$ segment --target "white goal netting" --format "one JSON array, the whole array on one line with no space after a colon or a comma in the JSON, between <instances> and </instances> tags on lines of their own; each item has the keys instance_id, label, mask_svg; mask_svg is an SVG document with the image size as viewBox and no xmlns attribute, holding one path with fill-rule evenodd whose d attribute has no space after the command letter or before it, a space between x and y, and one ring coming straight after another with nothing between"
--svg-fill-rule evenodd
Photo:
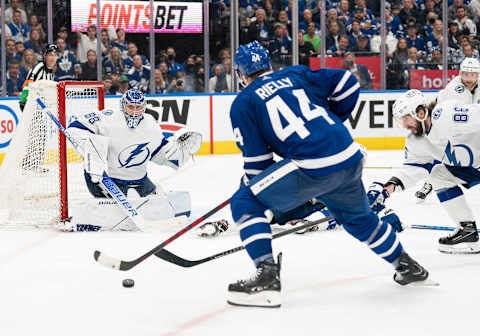
<instances>
[{"instance_id":1,"label":"white goal netting","mask_svg":"<svg viewBox=\"0 0 480 336\"><path fill-rule=\"evenodd\" d=\"M5 182L0 185L0 229L47 228L60 219L68 218L68 203L71 199L86 197L88 194L83 177L82 160L71 146L65 139L57 127L37 103L37 98L41 98L62 124L67 125L78 115L91 112L103 108L103 84L96 82L57 82L42 80L30 85L28 100L16 129L12 140L0 169L0 174Z\"/></svg>"}]
</instances>

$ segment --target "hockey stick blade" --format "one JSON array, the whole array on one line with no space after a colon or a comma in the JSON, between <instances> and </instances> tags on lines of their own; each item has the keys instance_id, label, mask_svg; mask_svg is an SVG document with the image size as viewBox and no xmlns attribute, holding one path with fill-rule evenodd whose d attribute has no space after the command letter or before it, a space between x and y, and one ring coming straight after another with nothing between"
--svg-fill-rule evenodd
<instances>
[{"instance_id":1,"label":"hockey stick blade","mask_svg":"<svg viewBox=\"0 0 480 336\"><path fill-rule=\"evenodd\" d=\"M213 260L235 253L244 249L245 247L242 245L232 249L224 251L202 259L196 260L188 260L180 257L176 255L165 249L160 250L154 255L164 260L182 267L191 267ZM329 216L319 220L310 222L300 226L296 227L277 233L272 236L272 239L276 239L294 232L309 228L309 227L323 223L328 221L333 218ZM326 230L328 226L326 226L323 230Z\"/></svg>"},{"instance_id":2,"label":"hockey stick blade","mask_svg":"<svg viewBox=\"0 0 480 336\"><path fill-rule=\"evenodd\" d=\"M222 209L230 203L230 198L229 198L196 220L186 226L166 240L141 256L133 260L129 261L125 261L114 258L107 255L99 251L94 251L94 258L97 262L106 267L122 271L126 271L129 270L161 250L170 243L181 236L185 233L193 228L215 213Z\"/></svg>"},{"instance_id":3,"label":"hockey stick blade","mask_svg":"<svg viewBox=\"0 0 480 336\"><path fill-rule=\"evenodd\" d=\"M435 230L452 231L453 231L457 228L452 227L442 226L421 225L417 224L411 224L407 226L407 228L418 229ZM478 232L480 232L480 229L477 229Z\"/></svg>"}]
</instances>

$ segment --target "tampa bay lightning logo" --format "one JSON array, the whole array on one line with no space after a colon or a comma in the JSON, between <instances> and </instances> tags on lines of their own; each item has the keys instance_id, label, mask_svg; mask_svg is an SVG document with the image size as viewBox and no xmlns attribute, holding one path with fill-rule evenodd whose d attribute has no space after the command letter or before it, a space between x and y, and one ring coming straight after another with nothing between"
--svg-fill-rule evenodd
<instances>
[{"instance_id":1,"label":"tampa bay lightning logo","mask_svg":"<svg viewBox=\"0 0 480 336\"><path fill-rule=\"evenodd\" d=\"M102 109L102 114L106 115L104 116L109 116L113 114L113 110L109 109L104 109L103 111Z\"/></svg>"},{"instance_id":2,"label":"tampa bay lightning logo","mask_svg":"<svg viewBox=\"0 0 480 336\"><path fill-rule=\"evenodd\" d=\"M455 166L472 167L474 158L472 150L466 145L462 144L455 145L451 145L449 140L445 150L445 154L450 163Z\"/></svg>"},{"instance_id":3,"label":"tampa bay lightning logo","mask_svg":"<svg viewBox=\"0 0 480 336\"><path fill-rule=\"evenodd\" d=\"M118 161L120 165L119 169L120 168L130 168L142 165L150 156L150 151L147 146L149 142L141 144L135 144L127 147L119 153L118 157Z\"/></svg>"},{"instance_id":4,"label":"tampa bay lightning logo","mask_svg":"<svg viewBox=\"0 0 480 336\"><path fill-rule=\"evenodd\" d=\"M461 92L462 94L465 90L465 87L463 85L459 85L455 87L455 91L460 94Z\"/></svg>"}]
</instances>

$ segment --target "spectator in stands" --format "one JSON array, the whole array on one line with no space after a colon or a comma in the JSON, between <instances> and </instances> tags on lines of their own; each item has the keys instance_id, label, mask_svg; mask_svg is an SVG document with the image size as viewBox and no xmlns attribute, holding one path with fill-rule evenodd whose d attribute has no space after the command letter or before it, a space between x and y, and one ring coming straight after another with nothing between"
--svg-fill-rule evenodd
<instances>
[{"instance_id":1,"label":"spectator in stands","mask_svg":"<svg viewBox=\"0 0 480 336\"><path fill-rule=\"evenodd\" d=\"M113 94L117 94L120 84L120 80L121 74L116 72L115 72L111 74L112 85L110 89L110 90L112 93ZM127 77L127 81L128 83L128 79Z\"/></svg>"},{"instance_id":2,"label":"spectator in stands","mask_svg":"<svg viewBox=\"0 0 480 336\"><path fill-rule=\"evenodd\" d=\"M475 23L470 19L466 16L466 7L462 5L463 6L460 6L456 7L456 17L454 21L458 24L459 30L462 34L470 36L469 37L472 41L475 36L476 38L477 29Z\"/></svg>"},{"instance_id":3,"label":"spectator in stands","mask_svg":"<svg viewBox=\"0 0 480 336\"><path fill-rule=\"evenodd\" d=\"M79 78L80 80L91 81L96 81L97 79L97 55L95 50L92 49L87 51L87 62L81 63L81 74Z\"/></svg>"},{"instance_id":4,"label":"spectator in stands","mask_svg":"<svg viewBox=\"0 0 480 336\"><path fill-rule=\"evenodd\" d=\"M338 42L340 35L344 35L340 33L340 29L337 22L335 21L331 21L328 26L328 32L326 36L326 49L330 49L332 46L336 46L338 49Z\"/></svg>"},{"instance_id":5,"label":"spectator in stands","mask_svg":"<svg viewBox=\"0 0 480 336\"><path fill-rule=\"evenodd\" d=\"M360 85L361 90L372 90L373 88L372 80L368 70L364 65L355 63L355 55L351 52L346 52L344 55L343 64L345 69L349 70L357 79Z\"/></svg>"},{"instance_id":6,"label":"spectator in stands","mask_svg":"<svg viewBox=\"0 0 480 336\"><path fill-rule=\"evenodd\" d=\"M222 62L223 67L224 67L227 85L226 92L232 92L231 84L232 78L231 80L232 74L232 62L231 58L224 58Z\"/></svg>"},{"instance_id":7,"label":"spectator in stands","mask_svg":"<svg viewBox=\"0 0 480 336\"><path fill-rule=\"evenodd\" d=\"M265 20L265 11L261 8L256 10L255 14L256 20L249 25L248 32L248 41L251 42L257 40L262 43L266 47L268 47L268 42L271 38L271 27Z\"/></svg>"},{"instance_id":8,"label":"spectator in stands","mask_svg":"<svg viewBox=\"0 0 480 336\"><path fill-rule=\"evenodd\" d=\"M176 62L176 53L174 48L172 47L168 47L166 52L167 54L167 63L170 75L173 77L179 77L184 75L184 69L182 64Z\"/></svg>"},{"instance_id":9,"label":"spectator in stands","mask_svg":"<svg viewBox=\"0 0 480 336\"><path fill-rule=\"evenodd\" d=\"M421 36L417 34L417 27L416 22L412 19L408 20L408 25L407 29L408 34L406 38L408 46L408 48L415 47L418 52L419 52L419 56L423 56L426 55L426 46L425 41Z\"/></svg>"},{"instance_id":10,"label":"spectator in stands","mask_svg":"<svg viewBox=\"0 0 480 336\"><path fill-rule=\"evenodd\" d=\"M406 65L408 58L408 47L407 42L405 38L400 38L398 41L396 50L393 53L393 57L388 59L388 63L386 72L387 89L404 89L408 88L408 73L406 70Z\"/></svg>"},{"instance_id":11,"label":"spectator in stands","mask_svg":"<svg viewBox=\"0 0 480 336\"><path fill-rule=\"evenodd\" d=\"M361 7L363 10L363 16L368 20L371 22L374 22L375 20L375 16L371 9L368 8L366 4L365 0L355 0L356 9L357 7ZM378 1L374 1L377 2L378 4Z\"/></svg>"},{"instance_id":12,"label":"spectator in stands","mask_svg":"<svg viewBox=\"0 0 480 336\"><path fill-rule=\"evenodd\" d=\"M432 50L432 52L431 56L428 61L427 68L433 70L442 70L443 68L443 61L442 52L440 48L435 46Z\"/></svg>"},{"instance_id":13,"label":"spectator in stands","mask_svg":"<svg viewBox=\"0 0 480 336\"><path fill-rule=\"evenodd\" d=\"M161 62L160 64L159 62L158 68L162 73L162 75L164 79L170 87L170 85L171 83L175 77L170 75L168 67L168 64L165 62Z\"/></svg>"},{"instance_id":14,"label":"spectator in stands","mask_svg":"<svg viewBox=\"0 0 480 336\"><path fill-rule=\"evenodd\" d=\"M390 9L387 8L385 11L385 17L386 17L385 21L387 24L387 29L388 29L387 33L390 32L394 35L396 35L402 28L402 26L401 21L399 17L394 15L393 14Z\"/></svg>"},{"instance_id":15,"label":"spectator in stands","mask_svg":"<svg viewBox=\"0 0 480 336\"><path fill-rule=\"evenodd\" d=\"M338 18L338 16L337 12L335 8L332 8L328 10L327 15L326 25L329 26L330 22L337 22L339 29L340 34L345 34L346 32L345 25L343 21Z\"/></svg>"},{"instance_id":16,"label":"spectator in stands","mask_svg":"<svg viewBox=\"0 0 480 336\"><path fill-rule=\"evenodd\" d=\"M42 42L42 43L46 41L47 37L47 35L42 24L40 23L37 15L35 14L33 14L29 16L30 21L30 25L31 29L38 29L40 35L40 39Z\"/></svg>"},{"instance_id":17,"label":"spectator in stands","mask_svg":"<svg viewBox=\"0 0 480 336\"><path fill-rule=\"evenodd\" d=\"M313 24L309 24L307 28L307 35L304 36L304 39L306 42L310 42L313 46L315 50L315 52L319 52L319 49L321 42L320 36L316 35L316 28L314 24L312 23Z\"/></svg>"},{"instance_id":18,"label":"spectator in stands","mask_svg":"<svg viewBox=\"0 0 480 336\"><path fill-rule=\"evenodd\" d=\"M339 39L338 48L335 46L333 46L327 50L327 55L333 57L344 57L345 53L349 51L350 51L349 40L348 36L346 35L341 35Z\"/></svg>"},{"instance_id":19,"label":"spectator in stands","mask_svg":"<svg viewBox=\"0 0 480 336\"><path fill-rule=\"evenodd\" d=\"M471 7L466 7L464 1L465 0L453 0L453 4L448 7L448 17L449 19L453 18L457 16L457 9L460 7L464 7L466 11L466 16L470 18L474 18L475 16L473 11Z\"/></svg>"},{"instance_id":20,"label":"spectator in stands","mask_svg":"<svg viewBox=\"0 0 480 336\"><path fill-rule=\"evenodd\" d=\"M112 42L112 47L116 47L120 49L122 56L123 60L124 59L128 58L128 45L125 39L126 37L125 32L123 28L119 28L116 30L117 38L117 39Z\"/></svg>"},{"instance_id":21,"label":"spectator in stands","mask_svg":"<svg viewBox=\"0 0 480 336\"><path fill-rule=\"evenodd\" d=\"M127 76L125 75L121 75L120 78L120 82L118 91L115 93L118 95L123 95L129 88L129 80Z\"/></svg>"},{"instance_id":22,"label":"spectator in stands","mask_svg":"<svg viewBox=\"0 0 480 336\"><path fill-rule=\"evenodd\" d=\"M27 73L38 63L38 60L34 52L30 49L26 49L23 54L23 56L21 62L21 66L26 74Z\"/></svg>"},{"instance_id":23,"label":"spectator in stands","mask_svg":"<svg viewBox=\"0 0 480 336\"><path fill-rule=\"evenodd\" d=\"M403 0L403 7L400 11L399 16L402 22L402 24L407 24L408 20L412 17L414 18L416 22L418 22L420 18L420 14L418 10L414 5L413 0Z\"/></svg>"},{"instance_id":24,"label":"spectator in stands","mask_svg":"<svg viewBox=\"0 0 480 336\"><path fill-rule=\"evenodd\" d=\"M348 22L347 21L346 28L347 32L351 32L351 27L354 20L355 20L359 21L362 29L366 35L378 35L378 32L376 22L374 19L369 19L367 16L364 8L360 6L355 7L353 18L352 16Z\"/></svg>"},{"instance_id":25,"label":"spectator in stands","mask_svg":"<svg viewBox=\"0 0 480 336\"><path fill-rule=\"evenodd\" d=\"M406 66L407 70L425 70L426 68L425 64L423 64L423 63L419 57L418 49L413 46L409 48L408 49L408 57Z\"/></svg>"},{"instance_id":26,"label":"spectator in stands","mask_svg":"<svg viewBox=\"0 0 480 336\"><path fill-rule=\"evenodd\" d=\"M360 21L356 20L355 20L352 22L351 29L349 36L351 49L355 47L357 44L358 37L366 34L365 30L362 29Z\"/></svg>"},{"instance_id":27,"label":"spectator in stands","mask_svg":"<svg viewBox=\"0 0 480 336\"><path fill-rule=\"evenodd\" d=\"M112 79L110 75L105 75L103 79L104 89L104 94L107 95L113 95L116 93L112 91L112 83L113 85Z\"/></svg>"},{"instance_id":28,"label":"spectator in stands","mask_svg":"<svg viewBox=\"0 0 480 336\"><path fill-rule=\"evenodd\" d=\"M472 45L471 44L467 42L462 45L461 51L462 51L458 60L457 61L458 65L459 64L466 58L475 58L480 61L480 57L479 52L477 49L473 49Z\"/></svg>"},{"instance_id":29,"label":"spectator in stands","mask_svg":"<svg viewBox=\"0 0 480 336\"><path fill-rule=\"evenodd\" d=\"M215 64L213 68L213 72L214 76L209 79L209 92L215 93L216 92L228 92L228 83L226 79L226 73L224 68L222 64Z\"/></svg>"},{"instance_id":30,"label":"spectator in stands","mask_svg":"<svg viewBox=\"0 0 480 336\"><path fill-rule=\"evenodd\" d=\"M9 38L6 42L6 62L8 67L9 62L15 59L16 60L21 61L22 57L22 55L18 54L16 51L16 44L14 40L10 39Z\"/></svg>"},{"instance_id":31,"label":"spectator in stands","mask_svg":"<svg viewBox=\"0 0 480 336\"><path fill-rule=\"evenodd\" d=\"M40 32L36 29L32 29L30 32L30 37L28 41L24 43L25 48L28 49L32 49L35 53L37 57L38 61L43 61L43 44L40 39Z\"/></svg>"},{"instance_id":32,"label":"spectator in stands","mask_svg":"<svg viewBox=\"0 0 480 336\"><path fill-rule=\"evenodd\" d=\"M106 75L110 75L114 73L124 74L126 70L126 65L125 67L124 61L121 56L121 52L119 48L115 46L111 48L110 53L105 62L103 66L103 70Z\"/></svg>"},{"instance_id":33,"label":"spectator in stands","mask_svg":"<svg viewBox=\"0 0 480 336\"><path fill-rule=\"evenodd\" d=\"M459 38L461 35L457 22L453 21L449 23L449 29L447 34L448 38L448 46L451 48L458 49L460 48L459 43Z\"/></svg>"},{"instance_id":34,"label":"spectator in stands","mask_svg":"<svg viewBox=\"0 0 480 336\"><path fill-rule=\"evenodd\" d=\"M183 76L180 76L180 77L173 79L166 91L166 93L185 92L185 89L184 84L185 84Z\"/></svg>"},{"instance_id":35,"label":"spectator in stands","mask_svg":"<svg viewBox=\"0 0 480 336\"><path fill-rule=\"evenodd\" d=\"M426 44L428 52L431 53L433 49L434 48L439 46L441 41L443 41L443 25L442 20L438 19L434 21L433 28L431 32L427 34L426 39Z\"/></svg>"},{"instance_id":36,"label":"spectator in stands","mask_svg":"<svg viewBox=\"0 0 480 336\"><path fill-rule=\"evenodd\" d=\"M265 11L265 20L269 25L273 25L277 19L278 13L278 12L273 6L271 0L265 0L263 4L263 8Z\"/></svg>"},{"instance_id":37,"label":"spectator in stands","mask_svg":"<svg viewBox=\"0 0 480 336\"><path fill-rule=\"evenodd\" d=\"M420 25L424 25L428 22L425 20L430 12L431 14L432 12L436 14L436 18L438 18L441 16L441 12L442 12L439 6L438 7L434 0L425 0L425 9L423 9L420 13ZM452 18L454 17L453 15Z\"/></svg>"},{"instance_id":38,"label":"spectator in stands","mask_svg":"<svg viewBox=\"0 0 480 336\"><path fill-rule=\"evenodd\" d=\"M287 12L284 10L280 10L278 14L278 21L276 22L282 23L287 29L287 30L289 37L291 37L292 31L292 26L291 22L288 17Z\"/></svg>"},{"instance_id":39,"label":"spectator in stands","mask_svg":"<svg viewBox=\"0 0 480 336\"><path fill-rule=\"evenodd\" d=\"M61 26L57 34L57 38L63 38L66 43L66 50L69 50L70 52L71 48L69 42L68 30L65 26Z\"/></svg>"},{"instance_id":40,"label":"spectator in stands","mask_svg":"<svg viewBox=\"0 0 480 336\"><path fill-rule=\"evenodd\" d=\"M146 92L148 88L150 77L150 71L151 71L149 66L143 65L142 59L140 55L134 55L133 58L133 67L128 70L127 75L131 87L139 90L143 92Z\"/></svg>"},{"instance_id":41,"label":"spectator in stands","mask_svg":"<svg viewBox=\"0 0 480 336\"><path fill-rule=\"evenodd\" d=\"M133 42L128 42L127 47L128 45L128 57L124 60L125 70L126 72L130 70L133 66L134 62L133 63L133 59L137 54L141 57L143 65L150 66L149 60L148 60L146 56L138 54L138 49L137 45Z\"/></svg>"},{"instance_id":42,"label":"spectator in stands","mask_svg":"<svg viewBox=\"0 0 480 336\"><path fill-rule=\"evenodd\" d=\"M107 29L106 30L105 28L101 30L101 34L102 52L102 58L106 58L110 53L111 47L112 49L112 44L110 41L109 35Z\"/></svg>"},{"instance_id":43,"label":"spectator in stands","mask_svg":"<svg viewBox=\"0 0 480 336\"><path fill-rule=\"evenodd\" d=\"M342 20L345 26L346 24L350 19L351 15L350 14L349 5L349 1L347 0L341 0L340 5L338 8L338 19ZM320 6L320 1L319 4Z\"/></svg>"},{"instance_id":44,"label":"spectator in stands","mask_svg":"<svg viewBox=\"0 0 480 336\"><path fill-rule=\"evenodd\" d=\"M357 42L355 46L351 49L355 56L370 56L371 52L370 44L369 39L367 36L363 35L359 35L357 39Z\"/></svg>"},{"instance_id":45,"label":"spectator in stands","mask_svg":"<svg viewBox=\"0 0 480 336\"><path fill-rule=\"evenodd\" d=\"M16 42L24 42L28 41L29 37L29 33L31 29L31 27L21 22L21 13L19 10L15 10L17 11L14 11L12 20L8 25L9 28L11 33L11 38Z\"/></svg>"},{"instance_id":46,"label":"spectator in stands","mask_svg":"<svg viewBox=\"0 0 480 336\"><path fill-rule=\"evenodd\" d=\"M275 23L274 30L273 39L269 42L268 49L270 53L270 58L273 70L277 70L291 64L292 44L292 40L289 38L285 28L281 23Z\"/></svg>"},{"instance_id":47,"label":"spectator in stands","mask_svg":"<svg viewBox=\"0 0 480 336\"><path fill-rule=\"evenodd\" d=\"M11 0L10 7L5 10L5 20L7 24L11 22L13 20L14 12L17 10L21 12L21 21L23 24L27 24L28 20L26 12L21 8L22 2L19 0Z\"/></svg>"},{"instance_id":48,"label":"spectator in stands","mask_svg":"<svg viewBox=\"0 0 480 336\"><path fill-rule=\"evenodd\" d=\"M304 34L303 30L299 30L298 33L299 56L299 64L306 65L304 66L309 66L309 58L315 56L316 52L313 46L310 42L306 42L304 39Z\"/></svg>"},{"instance_id":49,"label":"spectator in stands","mask_svg":"<svg viewBox=\"0 0 480 336\"><path fill-rule=\"evenodd\" d=\"M90 50L97 50L96 25L89 25L87 26L83 26L78 28L76 32L78 40L77 54L77 58L80 63L85 63L88 61L88 57L87 52ZM87 27L87 35L84 35L81 31Z\"/></svg>"},{"instance_id":50,"label":"spectator in stands","mask_svg":"<svg viewBox=\"0 0 480 336\"><path fill-rule=\"evenodd\" d=\"M25 52L25 47L23 42L16 42L15 45L16 53L21 55L22 57L23 55L24 50Z\"/></svg>"},{"instance_id":51,"label":"spectator in stands","mask_svg":"<svg viewBox=\"0 0 480 336\"><path fill-rule=\"evenodd\" d=\"M56 70L55 75L59 81L76 80L75 67L79 65L74 55L67 50L66 49L66 41L62 38L57 38L56 43L58 47L59 51L58 50L57 66ZM96 80L96 73L95 78Z\"/></svg>"},{"instance_id":52,"label":"spectator in stands","mask_svg":"<svg viewBox=\"0 0 480 336\"><path fill-rule=\"evenodd\" d=\"M16 60L11 60L8 66L8 70L6 78L7 96L21 96L22 86L25 78L20 77L20 61Z\"/></svg>"},{"instance_id":53,"label":"spectator in stands","mask_svg":"<svg viewBox=\"0 0 480 336\"><path fill-rule=\"evenodd\" d=\"M313 20L312 13L310 9L305 9L303 12L303 18L299 23L299 29L304 30L306 31L308 24L312 23L313 22L314 23L316 28L316 32L318 32L320 27L318 22L314 22Z\"/></svg>"},{"instance_id":54,"label":"spectator in stands","mask_svg":"<svg viewBox=\"0 0 480 336\"><path fill-rule=\"evenodd\" d=\"M163 78L162 72L158 69L155 69L154 72L154 78L155 88L153 94L162 94L166 93L167 88L167 84ZM149 87L148 93L152 93Z\"/></svg>"}]
</instances>

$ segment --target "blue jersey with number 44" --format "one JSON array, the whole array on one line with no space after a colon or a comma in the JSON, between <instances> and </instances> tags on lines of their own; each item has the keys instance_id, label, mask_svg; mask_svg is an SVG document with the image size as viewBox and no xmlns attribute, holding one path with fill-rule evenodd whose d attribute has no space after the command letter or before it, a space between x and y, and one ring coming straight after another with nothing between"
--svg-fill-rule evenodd
<instances>
[{"instance_id":1,"label":"blue jersey with number 44","mask_svg":"<svg viewBox=\"0 0 480 336\"><path fill-rule=\"evenodd\" d=\"M337 69L322 69L314 71L304 66L290 66L280 71L263 74L246 87L236 98L231 107L230 116L235 139L243 154L245 174L250 178L258 174L273 163L273 153L285 158L291 159L306 173L312 176L327 175L358 163L363 158L358 144L354 142L349 132L343 123L353 111L359 96L359 85L357 79L348 71Z\"/></svg>"}]
</instances>

